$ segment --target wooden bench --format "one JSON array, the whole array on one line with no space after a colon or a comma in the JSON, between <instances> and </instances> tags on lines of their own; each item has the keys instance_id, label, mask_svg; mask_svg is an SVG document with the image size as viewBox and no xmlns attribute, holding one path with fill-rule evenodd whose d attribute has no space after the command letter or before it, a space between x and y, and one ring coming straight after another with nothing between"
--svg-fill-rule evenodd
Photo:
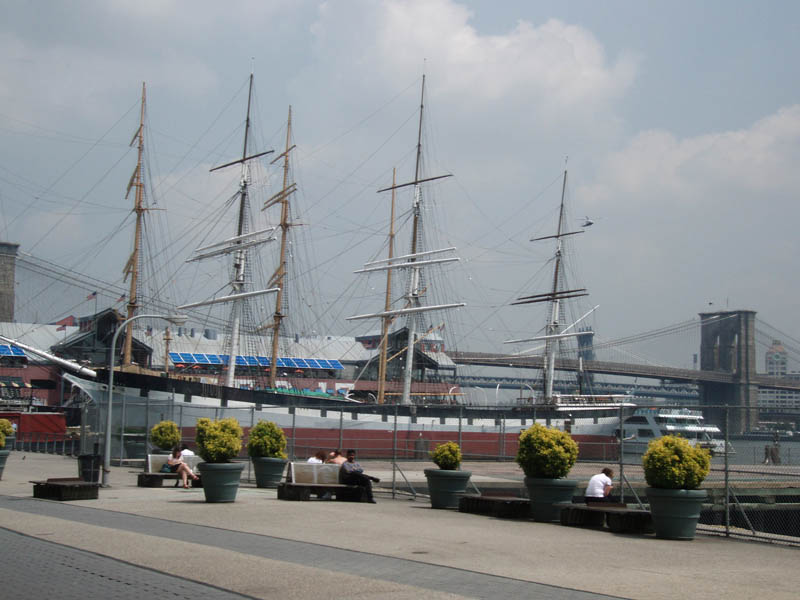
<instances>
[{"instance_id":1,"label":"wooden bench","mask_svg":"<svg viewBox=\"0 0 800 600\"><path fill-rule=\"evenodd\" d=\"M651 513L647 510L630 508L625 504L600 502L587 504L571 504L565 505L561 512L560 519L562 525L574 526L595 527L601 528L605 526L613 533L653 533Z\"/></svg>"},{"instance_id":2,"label":"wooden bench","mask_svg":"<svg viewBox=\"0 0 800 600\"><path fill-rule=\"evenodd\" d=\"M497 496L473 494L465 494L459 500L459 506L458 508L460 512L486 515L502 518L526 518L530 517L530 499L511 496Z\"/></svg>"},{"instance_id":3,"label":"wooden bench","mask_svg":"<svg viewBox=\"0 0 800 600\"><path fill-rule=\"evenodd\" d=\"M30 481L34 484L33 489L33 498L63 501L91 499L97 499L98 495L99 483L86 482L79 478L50 478L44 481Z\"/></svg>"},{"instance_id":4,"label":"wooden bench","mask_svg":"<svg viewBox=\"0 0 800 600\"><path fill-rule=\"evenodd\" d=\"M142 472L138 472L137 481L137 487L162 487L164 479L176 480L175 488L180 484L180 475L176 473L168 473L160 472L161 467L165 464L170 457L170 454L148 454L145 463L145 470ZM197 471L197 465L203 460L198 456L184 456L183 459L196 475L200 475ZM194 487L202 487L201 480L190 480L190 484Z\"/></svg>"},{"instance_id":5,"label":"wooden bench","mask_svg":"<svg viewBox=\"0 0 800 600\"><path fill-rule=\"evenodd\" d=\"M366 489L360 486L341 484L339 480L340 465L332 464L318 464L303 462L289 463L285 481L278 484L277 491L277 499L304 501L310 500L312 493L320 497L335 496L337 500L363 502L367 501Z\"/></svg>"}]
</instances>

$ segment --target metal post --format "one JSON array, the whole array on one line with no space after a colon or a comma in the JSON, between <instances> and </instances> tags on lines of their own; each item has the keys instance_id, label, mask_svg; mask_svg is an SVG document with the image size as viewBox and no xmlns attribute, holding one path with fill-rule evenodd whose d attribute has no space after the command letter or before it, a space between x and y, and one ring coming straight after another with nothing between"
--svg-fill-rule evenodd
<instances>
[{"instance_id":1,"label":"metal post","mask_svg":"<svg viewBox=\"0 0 800 600\"><path fill-rule=\"evenodd\" d=\"M340 410L339 431L339 437L338 450L343 451L342 447L343 443L343 409Z\"/></svg>"},{"instance_id":2,"label":"metal post","mask_svg":"<svg viewBox=\"0 0 800 600\"><path fill-rule=\"evenodd\" d=\"M392 450L392 497L394 498L396 494L396 473L397 451L397 433L398 411L398 407L395 403L394 412L393 439Z\"/></svg>"},{"instance_id":3,"label":"metal post","mask_svg":"<svg viewBox=\"0 0 800 600\"><path fill-rule=\"evenodd\" d=\"M88 403L82 398L81 409L81 416L80 435L79 450L78 454L84 453L84 449L86 444L87 432L88 408Z\"/></svg>"},{"instance_id":4,"label":"metal post","mask_svg":"<svg viewBox=\"0 0 800 600\"><path fill-rule=\"evenodd\" d=\"M729 467L729 412L729 407L725 406L725 436L724 459L724 465L725 507L725 526L726 536L730 536L730 506L729 502L730 496Z\"/></svg>"},{"instance_id":5,"label":"metal post","mask_svg":"<svg viewBox=\"0 0 800 600\"><path fill-rule=\"evenodd\" d=\"M127 410L126 396L127 395L123 394L122 399L122 403L120 421L120 448L119 452L120 458L120 466L122 463L123 450L124 444L124 440L125 424L127 416L126 414Z\"/></svg>"},{"instance_id":6,"label":"metal post","mask_svg":"<svg viewBox=\"0 0 800 600\"><path fill-rule=\"evenodd\" d=\"M150 419L150 397L148 392L145 404L145 411L146 409L145 418L145 454L149 454L149 437L150 425L149 427ZM122 455L122 449L121 452Z\"/></svg>"},{"instance_id":7,"label":"metal post","mask_svg":"<svg viewBox=\"0 0 800 600\"><path fill-rule=\"evenodd\" d=\"M460 449L462 446L462 431L463 409L463 405L459 406L458 429L458 444Z\"/></svg>"},{"instance_id":8,"label":"metal post","mask_svg":"<svg viewBox=\"0 0 800 600\"><path fill-rule=\"evenodd\" d=\"M292 449L291 453L292 461L296 460L295 459L296 439L296 406L293 399L292 401Z\"/></svg>"},{"instance_id":9,"label":"metal post","mask_svg":"<svg viewBox=\"0 0 800 600\"><path fill-rule=\"evenodd\" d=\"M106 425L104 435L102 482L103 487L108 487L108 474L110 473L111 451L111 437L113 394L114 368L116 342L121 332L125 329L128 324L134 320L142 318L155 318L168 320L174 322L185 321L185 317L170 317L163 315L153 315L144 314L131 317L119 324L112 338L110 351L107 404Z\"/></svg>"},{"instance_id":10,"label":"metal post","mask_svg":"<svg viewBox=\"0 0 800 600\"><path fill-rule=\"evenodd\" d=\"M624 486L622 483L624 480L624 441L623 418L623 407L620 403L619 412L619 481L621 482L620 487L620 503L624 503Z\"/></svg>"}]
</instances>

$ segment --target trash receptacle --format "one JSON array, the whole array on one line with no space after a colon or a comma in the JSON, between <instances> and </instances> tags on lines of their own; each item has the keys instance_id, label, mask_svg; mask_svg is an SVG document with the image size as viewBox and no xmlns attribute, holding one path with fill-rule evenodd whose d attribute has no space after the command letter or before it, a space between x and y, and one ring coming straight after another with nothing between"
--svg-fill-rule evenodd
<instances>
[{"instance_id":1,"label":"trash receptacle","mask_svg":"<svg viewBox=\"0 0 800 600\"><path fill-rule=\"evenodd\" d=\"M94 483L98 483L100 479L100 470L102 458L99 454L84 454L78 456L78 463L79 477L84 481Z\"/></svg>"}]
</instances>

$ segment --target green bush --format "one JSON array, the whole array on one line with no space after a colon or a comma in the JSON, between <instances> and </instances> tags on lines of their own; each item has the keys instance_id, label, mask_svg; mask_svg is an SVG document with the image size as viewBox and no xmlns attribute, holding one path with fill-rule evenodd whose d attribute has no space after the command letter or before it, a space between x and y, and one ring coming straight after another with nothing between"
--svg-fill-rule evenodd
<instances>
[{"instance_id":1,"label":"green bush","mask_svg":"<svg viewBox=\"0 0 800 600\"><path fill-rule=\"evenodd\" d=\"M567 475L578 458L578 445L571 437L569 433L555 429L548 428L538 424L534 425L521 433L519 437L519 448L516 457L516 461L527 477L555 479L563 477Z\"/></svg>"},{"instance_id":2,"label":"green bush","mask_svg":"<svg viewBox=\"0 0 800 600\"><path fill-rule=\"evenodd\" d=\"M1 431L0 434L0 448L5 448L6 437Z\"/></svg>"},{"instance_id":3,"label":"green bush","mask_svg":"<svg viewBox=\"0 0 800 600\"><path fill-rule=\"evenodd\" d=\"M438 445L430 452L430 456L433 462L442 470L458 470L462 459L462 454L459 445L453 441L449 441Z\"/></svg>"},{"instance_id":4,"label":"green bush","mask_svg":"<svg viewBox=\"0 0 800 600\"><path fill-rule=\"evenodd\" d=\"M697 489L708 474L710 469L710 453L702 448L693 447L686 439L676 436L664 436L650 442L642 460L646 480L649 486L656 488L671 489Z\"/></svg>"},{"instance_id":5,"label":"green bush","mask_svg":"<svg viewBox=\"0 0 800 600\"><path fill-rule=\"evenodd\" d=\"M196 431L196 442L199 454L204 461L211 463L226 463L238 455L241 449L243 432L235 418L226 418L213 421L207 418L201 418L197 420Z\"/></svg>"},{"instance_id":6,"label":"green bush","mask_svg":"<svg viewBox=\"0 0 800 600\"><path fill-rule=\"evenodd\" d=\"M163 450L168 450L178 445L181 441L181 435L178 427L175 422L168 420L164 420L154 426L150 432L150 441L157 447Z\"/></svg>"},{"instance_id":7,"label":"green bush","mask_svg":"<svg viewBox=\"0 0 800 600\"><path fill-rule=\"evenodd\" d=\"M276 423L269 421L259 421L256 425L251 428L247 445L248 454L252 457L287 458L285 451L287 442L286 437L282 429Z\"/></svg>"},{"instance_id":8,"label":"green bush","mask_svg":"<svg viewBox=\"0 0 800 600\"><path fill-rule=\"evenodd\" d=\"M5 436L9 436L13 435L14 431L13 427L11 423L8 419L0 419L0 432Z\"/></svg>"}]
</instances>

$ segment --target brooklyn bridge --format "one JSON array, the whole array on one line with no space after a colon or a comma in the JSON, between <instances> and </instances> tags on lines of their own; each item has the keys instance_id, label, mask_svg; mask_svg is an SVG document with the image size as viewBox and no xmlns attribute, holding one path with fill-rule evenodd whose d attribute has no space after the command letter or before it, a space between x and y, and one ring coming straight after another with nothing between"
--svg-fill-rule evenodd
<instances>
[{"instance_id":1,"label":"brooklyn bridge","mask_svg":"<svg viewBox=\"0 0 800 600\"><path fill-rule=\"evenodd\" d=\"M555 358L556 371L582 372L584 376L607 375L658 380L663 382L691 384L696 387L700 404L705 405L710 418L714 418L714 407L739 407L732 411L730 426L732 432L745 432L756 426L759 419L759 389L783 390L800 392L800 380L766 375L756 371L756 349L755 310L735 310L700 313L701 340L699 369L686 369L655 365L614 362L573 358ZM485 367L542 370L545 366L543 356L528 356L474 352L448 352L455 364ZM796 410L787 409L786 416L797 418Z\"/></svg>"}]
</instances>

